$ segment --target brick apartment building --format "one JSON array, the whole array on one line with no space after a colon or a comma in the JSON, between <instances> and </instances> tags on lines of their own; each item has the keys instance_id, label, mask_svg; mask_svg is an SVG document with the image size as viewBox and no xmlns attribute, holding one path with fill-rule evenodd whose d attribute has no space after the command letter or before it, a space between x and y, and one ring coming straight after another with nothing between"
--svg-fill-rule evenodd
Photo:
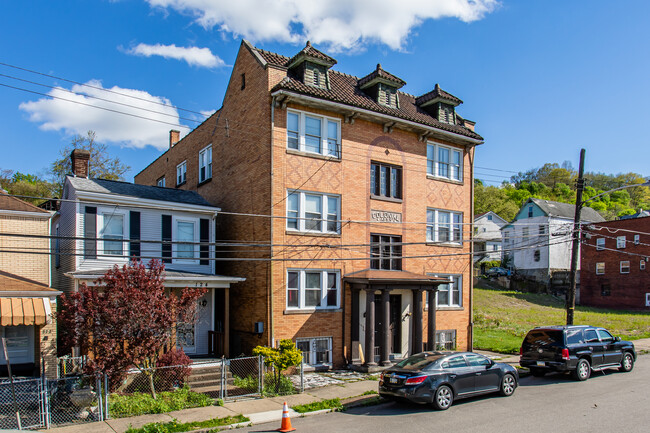
<instances>
[{"instance_id":1,"label":"brick apartment building","mask_svg":"<svg viewBox=\"0 0 650 433\"><path fill-rule=\"evenodd\" d=\"M306 363L316 367L341 366L347 364L384 365L437 343L448 348L471 349L472 268L471 241L474 148L484 140L474 132L474 122L462 118L455 109L462 101L438 87L418 97L399 91L407 83L378 66L362 79L331 69L337 61L308 44L292 58L258 49L242 41L221 108L180 141L176 131L170 131L170 148L135 177L135 183L195 190L220 209L216 241L231 245L217 262L218 272L247 278L231 290L231 353L248 353L256 345L275 345L279 339L292 339L306 355Z\"/></svg>"},{"instance_id":2,"label":"brick apartment building","mask_svg":"<svg viewBox=\"0 0 650 433\"><path fill-rule=\"evenodd\" d=\"M582 245L581 272L580 304L588 306L622 309L650 311L650 271L647 267L650 254L650 217L646 216L591 224L585 229L585 238Z\"/></svg>"},{"instance_id":3,"label":"brick apartment building","mask_svg":"<svg viewBox=\"0 0 650 433\"><path fill-rule=\"evenodd\" d=\"M8 355L13 374L22 375L39 375L43 373L50 378L57 377L57 335L56 324L53 316L56 310L56 298L61 292L51 288L50 251L49 229L52 213L16 198L7 195L0 189L0 237L0 289L0 337L6 338ZM7 375L6 360L0 343L0 374Z\"/></svg>"}]
</instances>

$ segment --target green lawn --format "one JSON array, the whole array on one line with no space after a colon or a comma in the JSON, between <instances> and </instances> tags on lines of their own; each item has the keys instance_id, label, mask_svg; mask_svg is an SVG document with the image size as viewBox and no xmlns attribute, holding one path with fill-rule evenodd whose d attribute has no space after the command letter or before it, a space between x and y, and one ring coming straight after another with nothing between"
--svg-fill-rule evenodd
<instances>
[{"instance_id":1,"label":"green lawn","mask_svg":"<svg viewBox=\"0 0 650 433\"><path fill-rule=\"evenodd\" d=\"M474 348L504 353L518 353L523 338L527 331L537 326L566 324L566 311L563 301L548 295L476 287L474 291ZM615 335L630 340L650 337L650 314L582 307L577 307L574 318L574 324L602 326L608 329Z\"/></svg>"}]
</instances>

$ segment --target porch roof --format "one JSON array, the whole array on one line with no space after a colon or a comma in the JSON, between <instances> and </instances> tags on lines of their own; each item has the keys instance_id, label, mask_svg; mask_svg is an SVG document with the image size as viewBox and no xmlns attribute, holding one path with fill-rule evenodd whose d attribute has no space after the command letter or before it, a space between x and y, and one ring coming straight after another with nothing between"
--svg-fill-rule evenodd
<instances>
[{"instance_id":1,"label":"porch roof","mask_svg":"<svg viewBox=\"0 0 650 433\"><path fill-rule=\"evenodd\" d=\"M406 271L365 269L344 275L345 282L363 284L383 284L406 285L419 285L436 286L449 283L448 279Z\"/></svg>"},{"instance_id":2,"label":"porch roof","mask_svg":"<svg viewBox=\"0 0 650 433\"><path fill-rule=\"evenodd\" d=\"M245 281L245 278L200 273L183 271L179 271L166 269L164 272L166 287L187 287L191 286L211 288L226 288L235 283ZM81 270L67 273L65 274L78 280L89 280L89 285L93 285L94 281L102 277L108 269L94 269L92 270Z\"/></svg>"},{"instance_id":3,"label":"porch roof","mask_svg":"<svg viewBox=\"0 0 650 433\"><path fill-rule=\"evenodd\" d=\"M44 284L15 275L6 272L0 271L0 326L35 325L43 325L50 322L52 314L50 303L50 298L54 299L55 296L61 294L61 292L51 288Z\"/></svg>"}]
</instances>

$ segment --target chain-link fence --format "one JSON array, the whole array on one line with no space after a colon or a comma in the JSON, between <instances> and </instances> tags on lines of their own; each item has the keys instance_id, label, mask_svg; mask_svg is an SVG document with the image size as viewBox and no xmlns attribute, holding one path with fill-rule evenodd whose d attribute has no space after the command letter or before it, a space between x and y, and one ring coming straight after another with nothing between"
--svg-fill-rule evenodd
<instances>
[{"instance_id":1,"label":"chain-link fence","mask_svg":"<svg viewBox=\"0 0 650 433\"><path fill-rule=\"evenodd\" d=\"M57 365L58 373L57 377L64 377L68 376L81 375L85 366L87 360L86 356L75 357L69 356L63 356L58 359Z\"/></svg>"},{"instance_id":2,"label":"chain-link fence","mask_svg":"<svg viewBox=\"0 0 650 433\"><path fill-rule=\"evenodd\" d=\"M262 396L285 395L302 392L304 384L303 364L278 374L272 367L265 366L263 356L228 358L199 361L186 365L167 366L141 370L133 369L116 379L110 380L108 376L103 374L95 376L84 375L68 376L57 379L47 379L43 378L14 380L13 387L10 381L0 381L0 429L48 428L57 426L105 420L111 417L130 416L119 412L113 406L115 396L128 397L137 393L151 394L153 389L158 396L164 393L180 390L184 393L188 390L195 400L204 404L205 399L219 399L229 400ZM71 364L65 366L66 372Z\"/></svg>"}]
</instances>

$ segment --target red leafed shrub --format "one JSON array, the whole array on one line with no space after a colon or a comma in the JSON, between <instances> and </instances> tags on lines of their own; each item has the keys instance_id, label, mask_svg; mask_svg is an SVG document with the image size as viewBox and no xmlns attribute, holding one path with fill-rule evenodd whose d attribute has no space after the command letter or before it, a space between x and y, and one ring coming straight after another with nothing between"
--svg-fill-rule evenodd
<instances>
[{"instance_id":1,"label":"red leafed shrub","mask_svg":"<svg viewBox=\"0 0 650 433\"><path fill-rule=\"evenodd\" d=\"M180 388L186 383L187 379L191 373L191 367L192 361L183 350L174 348L159 357L156 366L155 380L156 384L156 388L162 391L172 390L174 388Z\"/></svg>"}]
</instances>

